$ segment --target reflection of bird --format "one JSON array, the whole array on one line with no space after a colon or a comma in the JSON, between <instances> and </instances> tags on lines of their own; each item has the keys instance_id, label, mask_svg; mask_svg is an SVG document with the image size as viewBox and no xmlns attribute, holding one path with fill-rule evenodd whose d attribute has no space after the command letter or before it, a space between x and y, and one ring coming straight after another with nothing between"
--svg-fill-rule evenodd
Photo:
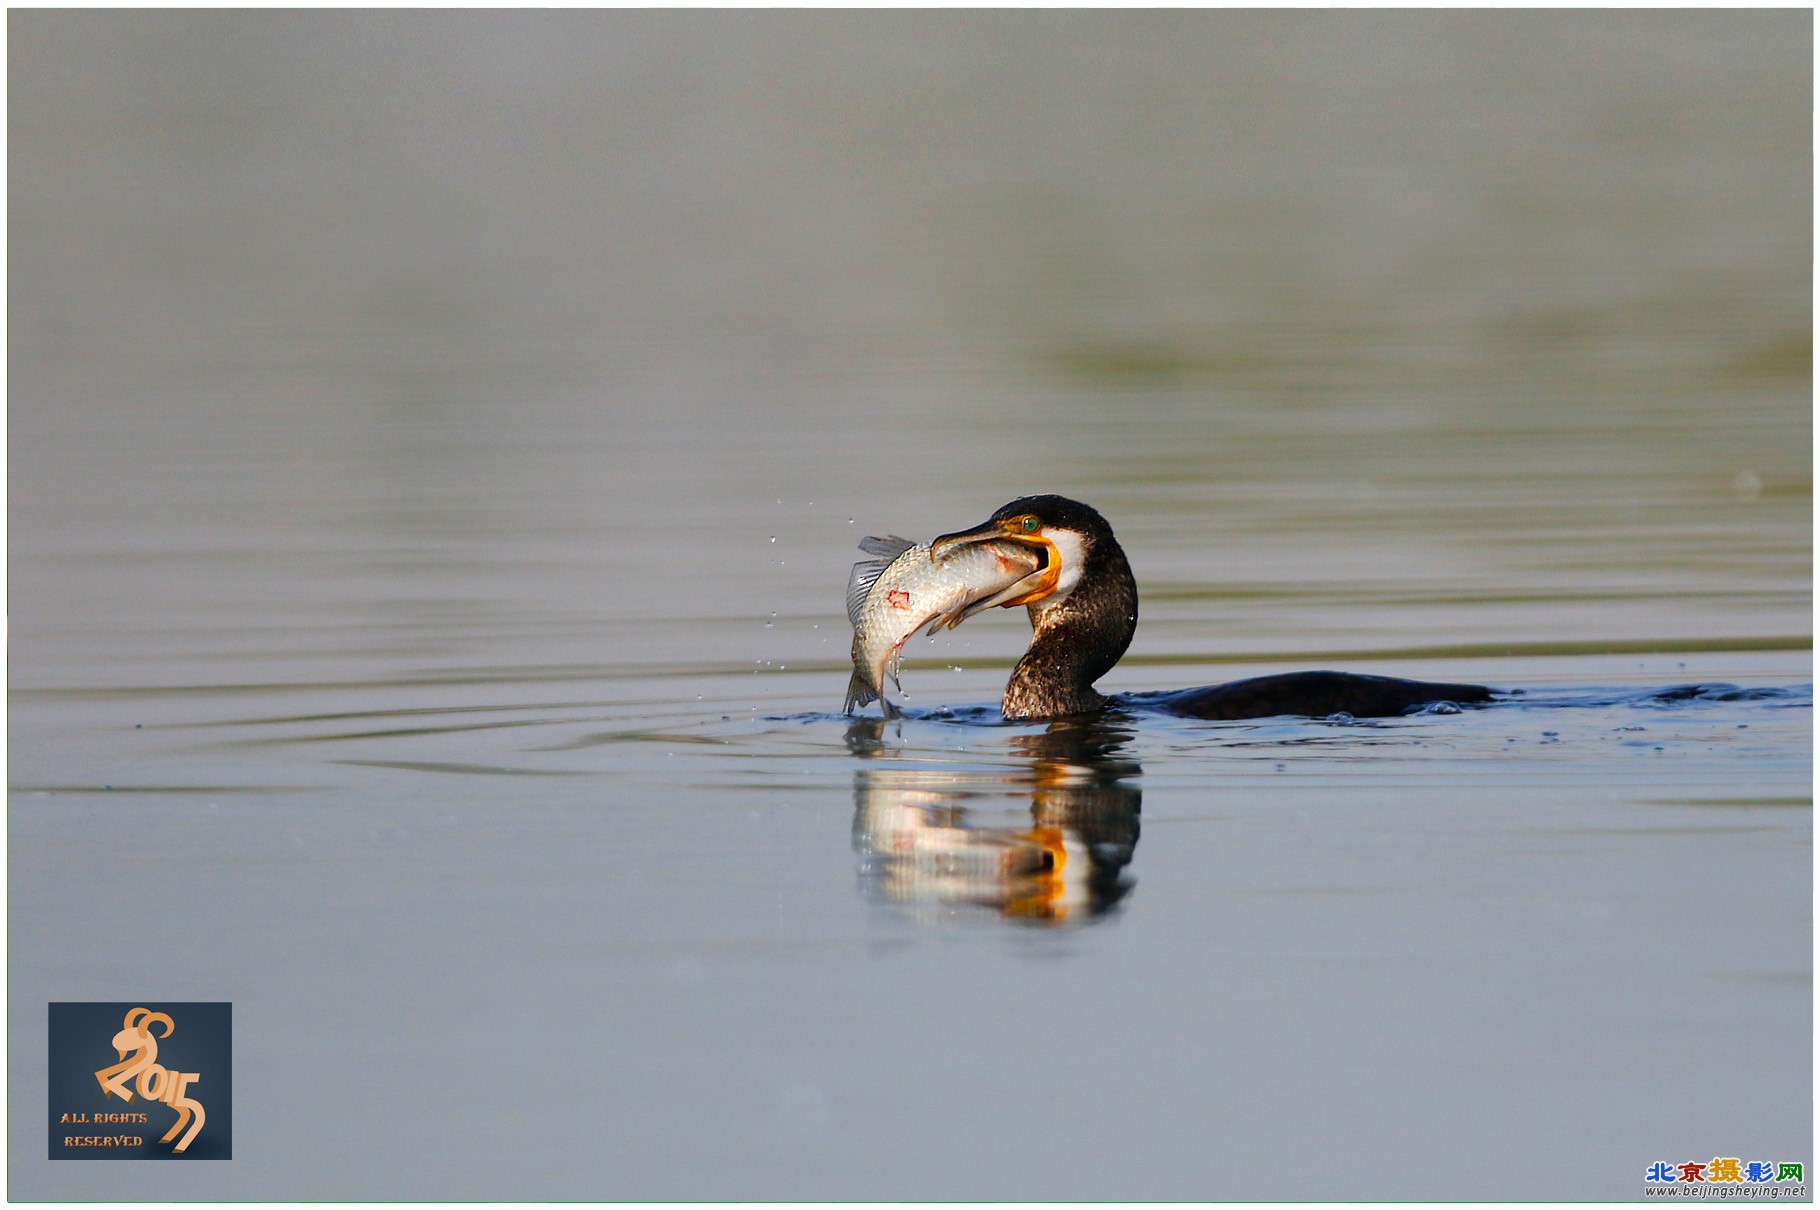
<instances>
[{"instance_id":1,"label":"reflection of bird","mask_svg":"<svg viewBox=\"0 0 1820 1210\"><path fill-rule=\"evenodd\" d=\"M930 546L935 557L969 544L992 540L1019 542L1038 551L1042 564L1021 583L1022 593L1003 594L963 611L954 624L991 603L1027 606L1034 633L1028 650L1012 672L1001 703L1004 717L1011 720L1049 719L1098 711L1109 701L1091 687L1123 656L1135 632L1138 609L1136 583L1126 557L1104 518L1090 506L1052 494L1013 499L978 527L938 537ZM1274 675L1144 698L1149 703L1176 714L1209 719L1235 719L1285 715L1324 716L1340 712L1362 717L1395 715L1431 702L1480 703L1492 700L1486 687L1323 671Z\"/></svg>"},{"instance_id":2,"label":"reflection of bird","mask_svg":"<svg viewBox=\"0 0 1820 1210\"><path fill-rule=\"evenodd\" d=\"M1008 920L1045 925L1078 924L1100 918L1121 901L1133 884L1126 872L1138 840L1141 799L1138 764L1119 755L1131 734L1099 718L1052 723L1044 733L1013 737L1012 749L1030 761L1008 770L974 771L890 763L855 771L853 841L862 858L861 877L880 898L914 908L918 915L945 915L960 904L989 907ZM859 719L849 725L848 744L856 754L869 758L884 755L884 719ZM1006 806L1029 815L1013 823L1000 813Z\"/></svg>"}]
</instances>

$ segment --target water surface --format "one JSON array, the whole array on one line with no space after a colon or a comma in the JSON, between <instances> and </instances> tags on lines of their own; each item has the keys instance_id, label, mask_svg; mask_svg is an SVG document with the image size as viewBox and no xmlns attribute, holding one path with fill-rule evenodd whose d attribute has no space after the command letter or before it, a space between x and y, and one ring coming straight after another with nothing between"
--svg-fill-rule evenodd
<instances>
[{"instance_id":1,"label":"water surface","mask_svg":"<svg viewBox=\"0 0 1820 1210\"><path fill-rule=\"evenodd\" d=\"M1811 1162L1811 18L1805 13L18 14L10 18L10 1161L15 1198L1632 1198L1650 1163L1726 1156ZM906 720L838 716L849 665L841 592L863 535L946 533L1034 490L1087 499L1117 527L1144 597L1137 641L1102 689L1135 693L1310 666L1489 683L1513 695L1495 708L1385 720L1183 721L1131 710L1088 725L1001 725L993 703L1028 631L1010 611L909 649ZM236 1158L206 1165L49 1164L44 1158L44 1004L158 997L235 1003Z\"/></svg>"}]
</instances>

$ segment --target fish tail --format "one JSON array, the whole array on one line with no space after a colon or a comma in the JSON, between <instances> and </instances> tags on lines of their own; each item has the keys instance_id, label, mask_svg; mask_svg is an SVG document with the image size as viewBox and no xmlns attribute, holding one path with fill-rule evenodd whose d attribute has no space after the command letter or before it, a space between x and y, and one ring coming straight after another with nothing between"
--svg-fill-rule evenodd
<instances>
[{"instance_id":1,"label":"fish tail","mask_svg":"<svg viewBox=\"0 0 1820 1210\"><path fill-rule=\"evenodd\" d=\"M849 681L843 713L851 715L857 707L864 706L877 699L878 694L856 668Z\"/></svg>"}]
</instances>

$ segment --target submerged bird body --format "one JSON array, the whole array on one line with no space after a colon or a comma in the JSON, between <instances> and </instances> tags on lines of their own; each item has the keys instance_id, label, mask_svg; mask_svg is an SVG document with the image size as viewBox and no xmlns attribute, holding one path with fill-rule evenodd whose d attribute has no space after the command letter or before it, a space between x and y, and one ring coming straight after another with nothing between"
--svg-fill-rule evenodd
<instances>
[{"instance_id":1,"label":"submerged bird body","mask_svg":"<svg viewBox=\"0 0 1820 1210\"><path fill-rule=\"evenodd\" d=\"M1039 569L1040 555L1028 547L1007 542L983 541L934 559L929 546L894 537L866 537L860 549L878 557L855 564L848 584L848 612L854 631L852 657L854 666L844 708L848 712L877 699L888 716L896 709L882 693L887 675L896 684L903 643L919 629L930 622L930 634L944 625L952 626L975 610L1009 601L1026 578Z\"/></svg>"},{"instance_id":2,"label":"submerged bird body","mask_svg":"<svg viewBox=\"0 0 1820 1210\"><path fill-rule=\"evenodd\" d=\"M1097 712L1109 702L1092 685L1122 658L1135 632L1138 613L1137 586L1128 561L1105 519L1092 507L1057 495L1013 499L978 527L936 538L930 547L934 560L946 560L977 544L1023 546L1037 553L1042 565L1013 589L982 599L946 619L951 627L985 607L1026 604L1033 629L1030 646L1010 676L1001 705L1007 721L1041 720ZM1432 702L1484 703L1493 697L1483 686L1413 681L1379 676L1322 671L1285 674L1143 697L1139 700L1180 715L1214 720L1293 715L1319 717L1343 712L1358 717L1398 715Z\"/></svg>"},{"instance_id":3,"label":"submerged bird body","mask_svg":"<svg viewBox=\"0 0 1820 1210\"><path fill-rule=\"evenodd\" d=\"M1329 671L1311 671L1272 675L1158 695L1155 702L1170 713L1209 720L1232 720L1284 715L1318 717L1344 713L1358 718L1398 716L1434 703L1481 704L1494 700L1488 688L1469 684L1429 682L1375 675Z\"/></svg>"}]
</instances>

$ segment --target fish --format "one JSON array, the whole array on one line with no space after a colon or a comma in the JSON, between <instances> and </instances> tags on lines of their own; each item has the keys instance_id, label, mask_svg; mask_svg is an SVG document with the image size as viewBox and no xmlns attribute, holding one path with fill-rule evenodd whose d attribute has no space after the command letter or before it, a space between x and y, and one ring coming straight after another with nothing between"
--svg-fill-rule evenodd
<instances>
[{"instance_id":1,"label":"fish","mask_svg":"<svg viewBox=\"0 0 1820 1210\"><path fill-rule=\"evenodd\" d=\"M927 623L929 635L991 605L1013 601L1023 589L1023 581L1041 567L1042 556L1035 550L1019 543L992 541L966 545L939 559L932 556L930 546L893 535L866 538L858 548L876 558L855 563L849 580L847 602L854 635L851 653L854 666L843 710L845 714L878 699L887 718L895 716L899 710L882 693L886 676L902 691L898 676L903 643Z\"/></svg>"}]
</instances>

